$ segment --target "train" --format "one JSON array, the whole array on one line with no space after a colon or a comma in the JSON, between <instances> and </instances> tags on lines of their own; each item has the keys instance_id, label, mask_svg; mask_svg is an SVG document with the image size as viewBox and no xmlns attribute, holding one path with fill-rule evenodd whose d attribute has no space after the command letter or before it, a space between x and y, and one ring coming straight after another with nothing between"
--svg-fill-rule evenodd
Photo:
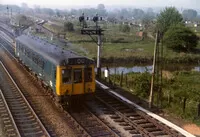
<instances>
[{"instance_id":1,"label":"train","mask_svg":"<svg viewBox=\"0 0 200 137\"><path fill-rule=\"evenodd\" d=\"M95 65L94 60L88 58L84 56L81 56L74 52L70 50L66 50L62 48L57 45L50 43L38 37L30 35L23 34L23 35L17 37L16 36L14 46L11 47L14 48L15 57L33 73L40 81L44 87L48 89L52 93L54 97L56 102L59 103L67 102L67 104L71 104L73 102L82 102L83 99L88 98L92 98L95 93Z\"/></svg>"}]
</instances>

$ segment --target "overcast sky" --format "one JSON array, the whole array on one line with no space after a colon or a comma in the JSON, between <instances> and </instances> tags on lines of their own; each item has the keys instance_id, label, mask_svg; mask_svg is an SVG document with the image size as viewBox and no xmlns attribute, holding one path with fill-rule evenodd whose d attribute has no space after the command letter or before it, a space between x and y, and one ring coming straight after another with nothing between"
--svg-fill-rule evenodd
<instances>
[{"instance_id":1,"label":"overcast sky","mask_svg":"<svg viewBox=\"0 0 200 137\"><path fill-rule=\"evenodd\" d=\"M128 6L151 7L158 7L173 6L181 8L181 7L186 8L192 8L199 9L200 7L200 0L0 0L0 4L14 4L21 5L22 2L27 3L29 7L30 6L37 4L37 5L41 5L41 7L46 7L57 8L67 6L65 7L72 6L88 6L86 5L94 6L99 5L97 4L102 3L106 6L116 5L119 6L119 5L124 6Z\"/></svg>"}]
</instances>

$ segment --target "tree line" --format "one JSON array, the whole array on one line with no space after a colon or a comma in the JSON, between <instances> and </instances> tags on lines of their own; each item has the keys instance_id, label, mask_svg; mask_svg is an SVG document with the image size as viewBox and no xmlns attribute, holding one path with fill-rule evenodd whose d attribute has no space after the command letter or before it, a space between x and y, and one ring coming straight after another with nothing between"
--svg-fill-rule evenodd
<instances>
[{"instance_id":1,"label":"tree line","mask_svg":"<svg viewBox=\"0 0 200 137\"><path fill-rule=\"evenodd\" d=\"M60 17L67 16L79 16L83 13L88 16L94 16L95 13L97 13L101 16L107 18L109 22L114 22L118 20L135 19L141 19L145 18L156 19L158 13L154 12L155 11L151 8L149 8L145 10L137 8L126 8L110 10L107 10L104 4L98 4L96 8L85 8L77 9L65 10L46 8L42 8L38 5L35 5L34 8L30 8L26 3L22 3L21 6L13 5L8 5L9 9L12 9L12 12L21 13L26 13L26 12L30 13L41 14L45 14L51 16L56 16ZM183 10L181 14L182 14L184 20L200 20L200 15L198 15L197 11L193 9L187 9ZM0 11L8 12L7 11L7 5L1 5L0 3Z\"/></svg>"}]
</instances>

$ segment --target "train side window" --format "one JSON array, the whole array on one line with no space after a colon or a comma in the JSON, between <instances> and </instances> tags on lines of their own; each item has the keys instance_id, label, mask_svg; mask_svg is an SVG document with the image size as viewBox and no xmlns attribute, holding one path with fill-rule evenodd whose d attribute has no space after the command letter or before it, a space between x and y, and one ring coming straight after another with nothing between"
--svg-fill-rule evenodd
<instances>
[{"instance_id":1,"label":"train side window","mask_svg":"<svg viewBox=\"0 0 200 137\"><path fill-rule=\"evenodd\" d=\"M82 70L80 69L74 69L74 83L81 83L82 81Z\"/></svg>"},{"instance_id":2,"label":"train side window","mask_svg":"<svg viewBox=\"0 0 200 137\"><path fill-rule=\"evenodd\" d=\"M62 69L62 81L65 85L65 83L70 83L71 81L71 70L69 69Z\"/></svg>"},{"instance_id":3,"label":"train side window","mask_svg":"<svg viewBox=\"0 0 200 137\"><path fill-rule=\"evenodd\" d=\"M85 68L84 70L84 74L85 82L92 82L92 68Z\"/></svg>"}]
</instances>

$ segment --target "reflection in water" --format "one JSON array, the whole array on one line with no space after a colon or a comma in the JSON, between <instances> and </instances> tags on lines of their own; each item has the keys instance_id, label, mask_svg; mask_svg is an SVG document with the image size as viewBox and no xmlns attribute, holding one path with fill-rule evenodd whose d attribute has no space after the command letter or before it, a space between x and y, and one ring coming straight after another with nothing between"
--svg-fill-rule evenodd
<instances>
[{"instance_id":1,"label":"reflection in water","mask_svg":"<svg viewBox=\"0 0 200 137\"><path fill-rule=\"evenodd\" d=\"M200 72L200 66L196 66L198 67L194 67L194 71L196 71Z\"/></svg>"},{"instance_id":2,"label":"reflection in water","mask_svg":"<svg viewBox=\"0 0 200 137\"><path fill-rule=\"evenodd\" d=\"M152 66L150 65L146 65L148 66L141 66L125 67L120 66L118 67L109 67L110 74L121 74L122 70L124 74L130 73L133 72L137 73L138 72L142 73L147 72L151 73L152 71ZM163 69L163 70L172 71L170 72L177 71L196 71L200 72L200 66L189 65L185 65L181 64L182 65L176 64L172 64L174 65L166 65ZM103 67L102 70L103 71L107 68L105 67ZM96 72L96 69L95 70Z\"/></svg>"},{"instance_id":3,"label":"reflection in water","mask_svg":"<svg viewBox=\"0 0 200 137\"><path fill-rule=\"evenodd\" d=\"M121 74L122 70L124 74L126 74L132 72L141 72L139 73L147 72L151 72L152 70L152 66L134 66L129 68L125 67L115 67L117 68L111 67L109 68L110 74L115 74L115 70L116 72L116 74ZM107 68L105 67L103 67L102 70L103 71Z\"/></svg>"}]
</instances>

